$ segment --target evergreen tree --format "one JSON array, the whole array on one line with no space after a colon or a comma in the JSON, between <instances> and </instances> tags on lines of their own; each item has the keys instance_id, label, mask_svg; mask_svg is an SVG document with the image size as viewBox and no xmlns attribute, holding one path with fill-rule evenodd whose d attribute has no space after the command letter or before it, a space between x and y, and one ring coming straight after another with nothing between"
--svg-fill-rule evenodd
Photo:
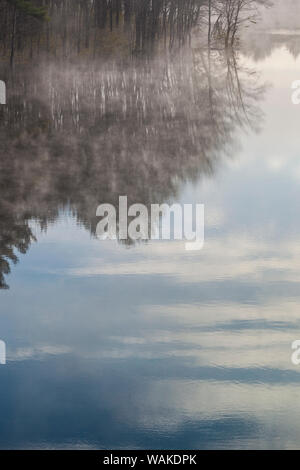
<instances>
[{"instance_id":1,"label":"evergreen tree","mask_svg":"<svg viewBox=\"0 0 300 470\"><path fill-rule=\"evenodd\" d=\"M26 0L6 0L8 3L14 6L16 10L21 12L29 16L33 17L37 19L44 20L48 18L47 15L47 8L43 6L36 6L32 1Z\"/></svg>"}]
</instances>

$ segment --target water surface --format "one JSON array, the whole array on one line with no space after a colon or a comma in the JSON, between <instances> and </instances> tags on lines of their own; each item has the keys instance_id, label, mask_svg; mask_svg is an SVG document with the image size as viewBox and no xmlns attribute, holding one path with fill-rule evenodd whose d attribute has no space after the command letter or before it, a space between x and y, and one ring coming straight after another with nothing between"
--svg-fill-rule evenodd
<instances>
[{"instance_id":1,"label":"water surface","mask_svg":"<svg viewBox=\"0 0 300 470\"><path fill-rule=\"evenodd\" d=\"M130 59L126 64L109 60L87 70L69 69L53 64L36 69L31 84L24 71L17 76L14 95L1 122L0 201L1 223L0 261L1 273L0 336L7 344L7 365L0 368L0 448L226 448L298 448L300 435L299 368L291 363L291 343L299 337L300 228L299 209L300 168L299 157L299 108L291 103L291 83L300 77L300 48L295 52L295 26L281 17L281 9L271 13L277 19L266 34L264 26L231 55L220 49L202 49L195 30L191 47L187 44L174 54L159 54L149 59ZM130 245L99 241L95 236L96 207L103 202L116 203L123 193L134 203L204 203L206 208L206 241L203 251L187 253L183 242L153 242Z\"/></svg>"}]
</instances>

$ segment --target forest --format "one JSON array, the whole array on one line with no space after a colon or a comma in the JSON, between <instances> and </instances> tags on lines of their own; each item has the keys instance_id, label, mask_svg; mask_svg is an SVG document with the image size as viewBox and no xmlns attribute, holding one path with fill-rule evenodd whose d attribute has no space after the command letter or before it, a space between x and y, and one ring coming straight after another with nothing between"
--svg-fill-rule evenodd
<instances>
[{"instance_id":1,"label":"forest","mask_svg":"<svg viewBox=\"0 0 300 470\"><path fill-rule=\"evenodd\" d=\"M70 58L77 54L99 56L107 47L107 41L111 45L115 42L131 52L139 52L151 49L157 40L166 47L172 47L175 43L180 44L187 39L192 28L196 25L207 32L209 42L215 37L224 38L226 46L232 45L242 22L254 20L257 6L263 3L268 4L268 0L0 0L0 57L8 59L12 65L16 56L27 59L44 52L51 55ZM109 34L118 31L117 35L113 36Z\"/></svg>"}]
</instances>

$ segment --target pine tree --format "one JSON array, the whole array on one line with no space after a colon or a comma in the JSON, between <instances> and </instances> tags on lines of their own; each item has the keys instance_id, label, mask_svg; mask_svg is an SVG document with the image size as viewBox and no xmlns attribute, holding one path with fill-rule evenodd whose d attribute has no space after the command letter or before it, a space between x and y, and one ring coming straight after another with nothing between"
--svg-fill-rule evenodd
<instances>
[{"instance_id":1,"label":"pine tree","mask_svg":"<svg viewBox=\"0 0 300 470\"><path fill-rule=\"evenodd\" d=\"M15 7L16 11L18 11L18 10L27 15L41 20L45 20L48 18L47 13L47 8L42 6L43 7L39 7L33 4L33 2L28 0L6 0L7 2Z\"/></svg>"}]
</instances>

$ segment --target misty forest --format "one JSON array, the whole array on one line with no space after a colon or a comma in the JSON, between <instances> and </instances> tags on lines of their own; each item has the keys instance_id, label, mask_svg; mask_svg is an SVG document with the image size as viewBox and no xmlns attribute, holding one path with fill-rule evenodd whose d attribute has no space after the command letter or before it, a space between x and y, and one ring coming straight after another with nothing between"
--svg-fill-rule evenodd
<instances>
[{"instance_id":1,"label":"misty forest","mask_svg":"<svg viewBox=\"0 0 300 470\"><path fill-rule=\"evenodd\" d=\"M215 38L224 38L225 46L233 45L242 22L254 20L257 4L269 4L268 0L86 0L0 0L0 51L3 57L9 57L11 65L17 57L27 60L44 52L56 57L71 58L77 55L96 57L115 47L122 51L139 53L153 48L156 41L165 47L172 47L176 42L181 44L190 37L191 29L195 26L207 31L208 40Z\"/></svg>"}]
</instances>

